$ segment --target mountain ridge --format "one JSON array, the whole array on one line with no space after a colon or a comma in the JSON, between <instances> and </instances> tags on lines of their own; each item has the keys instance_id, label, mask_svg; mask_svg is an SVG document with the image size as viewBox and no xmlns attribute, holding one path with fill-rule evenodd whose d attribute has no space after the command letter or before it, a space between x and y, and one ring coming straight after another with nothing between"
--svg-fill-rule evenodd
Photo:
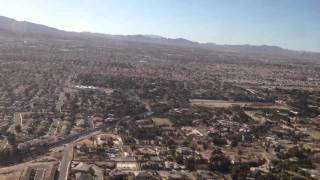
<instances>
[{"instance_id":1,"label":"mountain ridge","mask_svg":"<svg viewBox=\"0 0 320 180\"><path fill-rule=\"evenodd\" d=\"M204 48L218 51L240 53L267 54L267 55L274 54L315 54L320 55L319 52L302 51L292 50L286 49L278 46L268 45L250 45L246 44L242 45L222 45L214 43L201 43L182 38L168 38L156 35L151 34L125 35L114 35L102 33L86 32L76 32L66 31L44 25L34 23L25 21L18 21L14 19L3 16L0 16L0 34L11 35L19 37L25 37L29 36L40 37L52 37L63 38L70 37L68 38L83 37L95 37L121 40L139 42L146 43L150 43L175 46L181 46L195 48Z\"/></svg>"}]
</instances>

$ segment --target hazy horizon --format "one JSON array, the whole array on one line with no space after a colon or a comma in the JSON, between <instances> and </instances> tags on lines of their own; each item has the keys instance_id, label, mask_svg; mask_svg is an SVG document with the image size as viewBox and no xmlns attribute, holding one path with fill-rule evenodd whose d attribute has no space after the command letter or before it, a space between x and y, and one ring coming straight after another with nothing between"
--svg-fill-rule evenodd
<instances>
[{"instance_id":1,"label":"hazy horizon","mask_svg":"<svg viewBox=\"0 0 320 180\"><path fill-rule=\"evenodd\" d=\"M294 1L284 0L273 2L262 0L253 1L251 0L238 0L231 2L210 1L206 0L199 2L190 0L184 1L177 0L173 1L166 0L159 2L152 0L150 1L144 0L137 2L125 0L120 1L110 0L107 1L95 0L90 1L84 0L77 1L73 0L66 2L49 0L47 1L35 0L24 2L16 0L2 2L4 5L0 7L0 15L15 19L21 21L27 21L45 25L63 30L80 32L84 31L120 35L157 35L170 38L182 38L203 43L212 43L234 45L263 45L278 46L287 49L307 51L320 52L320 24L316 22L320 17L320 2L314 0L304 1Z\"/></svg>"}]
</instances>

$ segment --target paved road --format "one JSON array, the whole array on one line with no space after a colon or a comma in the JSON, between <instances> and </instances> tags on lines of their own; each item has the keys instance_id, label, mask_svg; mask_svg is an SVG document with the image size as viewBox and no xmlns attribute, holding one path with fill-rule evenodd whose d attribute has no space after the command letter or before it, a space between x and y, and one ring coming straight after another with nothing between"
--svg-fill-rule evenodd
<instances>
[{"instance_id":1,"label":"paved road","mask_svg":"<svg viewBox=\"0 0 320 180\"><path fill-rule=\"evenodd\" d=\"M81 133L73 135L70 135L63 139L53 142L50 143L34 149L35 150L32 150L27 154L30 155L20 162L29 161L36 158L37 156L42 155L57 147L62 146L62 145L72 143L72 144L76 141L83 139L104 129L109 128L113 128L119 125L119 123L123 120L129 120L127 119L121 119L115 122L109 122L109 123L102 126L93 128ZM150 111L147 112L143 113L136 116L137 117L144 118L152 115L154 113ZM132 119L136 117L133 117L129 119Z\"/></svg>"},{"instance_id":2,"label":"paved road","mask_svg":"<svg viewBox=\"0 0 320 180\"><path fill-rule=\"evenodd\" d=\"M117 126L123 119L121 119L115 122L109 122L109 123L102 126L97 127L93 128L81 133L73 135L71 135L61 140L54 142L51 143L44 146L44 150L48 152L50 150L65 144L73 142L78 139L82 138L100 130L108 128L113 128ZM137 116L137 117L144 118L152 115L154 113L150 111L149 111L138 115ZM134 119L133 117L130 119ZM42 153L43 155L43 152Z\"/></svg>"},{"instance_id":3,"label":"paved road","mask_svg":"<svg viewBox=\"0 0 320 180\"><path fill-rule=\"evenodd\" d=\"M110 128L116 126L119 122L119 121L115 123L111 123L105 126L94 128L84 133L79 134L71 138L74 141L66 145L60 165L59 169L60 173L59 176L59 180L67 180L68 178L69 171L71 162L73 158L74 144L74 142L78 141L82 139L88 138L89 137L99 132L96 132L106 128ZM147 112L142 114L144 116L148 116L152 115L152 112L150 111Z\"/></svg>"},{"instance_id":4,"label":"paved road","mask_svg":"<svg viewBox=\"0 0 320 180\"><path fill-rule=\"evenodd\" d=\"M67 180L69 172L71 162L73 158L73 153L74 145L75 144L72 143L68 144L65 148L63 155L63 157L61 161L59 169L60 169L59 180Z\"/></svg>"},{"instance_id":5,"label":"paved road","mask_svg":"<svg viewBox=\"0 0 320 180\"><path fill-rule=\"evenodd\" d=\"M92 129L86 131L78 134L70 135L66 137L63 139L49 143L40 147L38 147L33 150L31 150L25 158L26 159L22 159L20 163L32 160L36 158L41 155L45 154L54 149L58 147L62 146L66 144L72 143L79 140L92 135L102 130L103 129L116 127L117 123L109 123L109 124Z\"/></svg>"}]
</instances>

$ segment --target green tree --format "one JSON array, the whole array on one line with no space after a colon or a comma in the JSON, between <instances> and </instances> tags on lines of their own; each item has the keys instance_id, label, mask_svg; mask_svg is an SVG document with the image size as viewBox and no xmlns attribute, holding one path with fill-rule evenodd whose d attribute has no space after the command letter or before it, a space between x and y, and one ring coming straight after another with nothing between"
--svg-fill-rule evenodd
<instances>
[{"instance_id":1,"label":"green tree","mask_svg":"<svg viewBox=\"0 0 320 180\"><path fill-rule=\"evenodd\" d=\"M10 132L8 132L7 135L7 139L9 144L12 145L16 145L16 138L15 134L14 134Z\"/></svg>"},{"instance_id":2,"label":"green tree","mask_svg":"<svg viewBox=\"0 0 320 180\"><path fill-rule=\"evenodd\" d=\"M18 133L22 132L21 131L21 125L19 124L15 126L15 131Z\"/></svg>"},{"instance_id":3,"label":"green tree","mask_svg":"<svg viewBox=\"0 0 320 180\"><path fill-rule=\"evenodd\" d=\"M223 173L227 173L230 172L231 166L231 162L229 158L219 149L213 152L210 159L210 166L211 170L215 170Z\"/></svg>"}]
</instances>

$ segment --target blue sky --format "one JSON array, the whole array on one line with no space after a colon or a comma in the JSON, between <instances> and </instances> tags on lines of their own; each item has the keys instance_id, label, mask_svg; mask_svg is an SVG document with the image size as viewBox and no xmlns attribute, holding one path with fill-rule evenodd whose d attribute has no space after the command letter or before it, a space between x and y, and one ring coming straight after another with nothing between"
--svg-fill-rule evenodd
<instances>
[{"instance_id":1,"label":"blue sky","mask_svg":"<svg viewBox=\"0 0 320 180\"><path fill-rule=\"evenodd\" d=\"M47 25L66 30L100 32L112 34L154 34L174 38L181 37L200 42L212 42L220 44L230 44L277 45L286 48L299 50L320 51L320 0L2 0L0 8L0 15Z\"/></svg>"}]
</instances>

